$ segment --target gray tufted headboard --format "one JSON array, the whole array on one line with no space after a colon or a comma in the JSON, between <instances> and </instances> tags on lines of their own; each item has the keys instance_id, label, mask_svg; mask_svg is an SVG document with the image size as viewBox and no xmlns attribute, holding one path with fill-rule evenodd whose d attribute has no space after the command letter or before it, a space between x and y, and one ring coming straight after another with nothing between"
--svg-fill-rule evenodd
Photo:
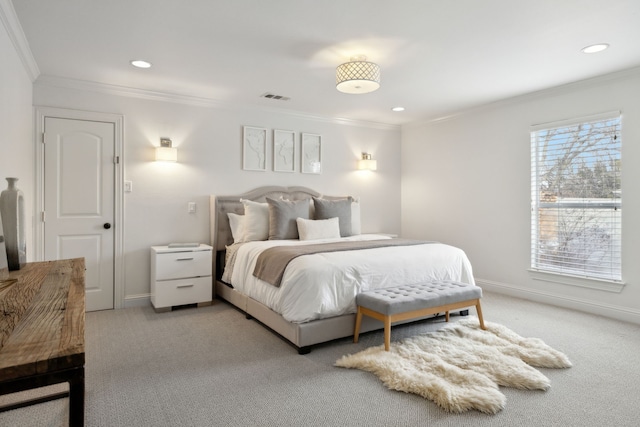
<instances>
[{"instance_id":1,"label":"gray tufted headboard","mask_svg":"<svg viewBox=\"0 0 640 427\"><path fill-rule=\"evenodd\" d=\"M233 242L227 213L231 213L244 214L244 210L243 205L240 200L242 199L260 202L266 202L266 197L277 199L281 197L288 200L294 200L309 199L312 197L321 197L320 193L305 187L293 187L265 186L253 190L243 194L232 196L210 196L210 210L211 244L217 250L224 250L226 246Z\"/></svg>"},{"instance_id":2,"label":"gray tufted headboard","mask_svg":"<svg viewBox=\"0 0 640 427\"><path fill-rule=\"evenodd\" d=\"M305 187L295 186L290 187L272 186L266 186L257 188L248 192L239 195L225 196L210 195L210 222L211 244L216 252L224 251L226 246L234 242L233 241L227 213L244 214L244 207L240 200L242 199L260 202L266 202L266 197L277 199L281 197L285 199L292 200L310 199L312 197L321 197L332 200L341 199L346 196L330 196L322 195L316 191ZM215 266L217 256L214 256L214 271L216 271Z\"/></svg>"}]
</instances>

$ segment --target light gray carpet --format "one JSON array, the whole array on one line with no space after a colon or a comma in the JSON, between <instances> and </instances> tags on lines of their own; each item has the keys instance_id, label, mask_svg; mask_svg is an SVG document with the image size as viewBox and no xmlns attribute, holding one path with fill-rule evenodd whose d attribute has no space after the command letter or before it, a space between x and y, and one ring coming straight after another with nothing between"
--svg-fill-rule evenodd
<instances>
[{"instance_id":1,"label":"light gray carpet","mask_svg":"<svg viewBox=\"0 0 640 427\"><path fill-rule=\"evenodd\" d=\"M371 373L334 367L334 362L343 355L382 344L382 331L364 334L357 345L346 339L315 347L310 354L301 356L290 346L257 323L224 303L157 314L150 307L88 313L86 325L86 426L395 426L456 426L463 425L486 426L635 426L640 415L640 370L638 366L640 351L640 326L485 292L483 307L484 320L500 323L523 336L538 337L570 358L574 366L567 370L541 369L553 384L548 391L531 391L501 388L507 399L506 408L494 416L472 411L461 414L451 414L419 396L389 390ZM0 414L0 426L63 426L67 424L67 398ZM392 328L392 341L435 330L444 326L442 319ZM10 399L0 396L0 404Z\"/></svg>"}]
</instances>

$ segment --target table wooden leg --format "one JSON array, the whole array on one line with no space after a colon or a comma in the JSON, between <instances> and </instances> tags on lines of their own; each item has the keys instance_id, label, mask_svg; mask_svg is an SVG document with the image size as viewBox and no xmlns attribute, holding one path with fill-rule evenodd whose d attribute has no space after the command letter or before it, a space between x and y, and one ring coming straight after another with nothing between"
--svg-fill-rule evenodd
<instances>
[{"instance_id":1,"label":"table wooden leg","mask_svg":"<svg viewBox=\"0 0 640 427\"><path fill-rule=\"evenodd\" d=\"M69 427L84 427L85 399L85 382L84 367L76 368L76 372L69 381Z\"/></svg>"}]
</instances>

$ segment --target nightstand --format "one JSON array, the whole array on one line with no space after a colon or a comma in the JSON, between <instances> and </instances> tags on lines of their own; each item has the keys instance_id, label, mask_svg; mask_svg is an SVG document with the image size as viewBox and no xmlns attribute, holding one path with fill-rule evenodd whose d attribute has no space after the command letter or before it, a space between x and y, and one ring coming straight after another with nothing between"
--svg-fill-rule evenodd
<instances>
[{"instance_id":1,"label":"nightstand","mask_svg":"<svg viewBox=\"0 0 640 427\"><path fill-rule=\"evenodd\" d=\"M151 303L156 311L170 311L172 307L181 305L196 304L200 306L212 304L212 246L201 244L196 247L187 247L151 246Z\"/></svg>"}]
</instances>

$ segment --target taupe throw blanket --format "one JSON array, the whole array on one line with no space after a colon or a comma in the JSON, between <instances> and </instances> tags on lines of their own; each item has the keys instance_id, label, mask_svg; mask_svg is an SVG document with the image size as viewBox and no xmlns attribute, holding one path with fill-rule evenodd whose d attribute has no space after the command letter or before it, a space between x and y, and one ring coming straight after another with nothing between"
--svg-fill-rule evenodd
<instances>
[{"instance_id":1,"label":"taupe throw blanket","mask_svg":"<svg viewBox=\"0 0 640 427\"><path fill-rule=\"evenodd\" d=\"M391 239L337 242L295 246L278 246L266 249L258 257L254 270L253 275L259 279L265 281L274 286L279 287L286 267L290 261L300 256L320 253L378 248L396 246L407 246L425 244L433 242L394 238L396 239Z\"/></svg>"}]
</instances>

